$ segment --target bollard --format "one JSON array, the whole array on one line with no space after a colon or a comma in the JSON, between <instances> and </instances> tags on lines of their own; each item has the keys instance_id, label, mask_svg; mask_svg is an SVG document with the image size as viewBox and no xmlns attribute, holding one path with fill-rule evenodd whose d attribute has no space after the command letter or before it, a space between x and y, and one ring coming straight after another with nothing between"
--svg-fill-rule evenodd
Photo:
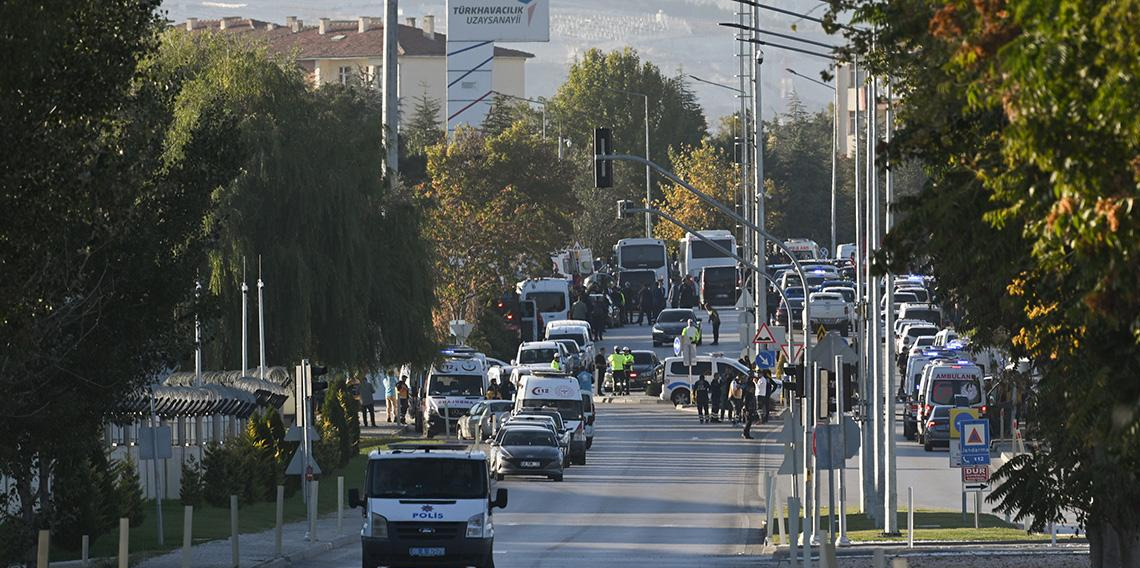
<instances>
[{"instance_id":1,"label":"bollard","mask_svg":"<svg viewBox=\"0 0 1140 568\"><path fill-rule=\"evenodd\" d=\"M86 535L82 535L81 544L81 563L85 566L89 563L90 559L90 555L89 553L90 549L89 545L90 543L90 539L89 535L84 534Z\"/></svg>"},{"instance_id":2,"label":"bollard","mask_svg":"<svg viewBox=\"0 0 1140 568\"><path fill-rule=\"evenodd\" d=\"M283 527L284 492L285 488L282 484L277 486L276 501L275 534L275 556L282 556Z\"/></svg>"},{"instance_id":3,"label":"bollard","mask_svg":"<svg viewBox=\"0 0 1140 568\"><path fill-rule=\"evenodd\" d=\"M181 568L189 568L191 561L192 531L193 523L193 506L188 505L184 507L183 536L182 559Z\"/></svg>"},{"instance_id":4,"label":"bollard","mask_svg":"<svg viewBox=\"0 0 1140 568\"><path fill-rule=\"evenodd\" d=\"M311 495L309 511L309 541L317 541L317 516L318 506L319 484L319 480L313 480L311 483Z\"/></svg>"},{"instance_id":5,"label":"bollard","mask_svg":"<svg viewBox=\"0 0 1140 568\"><path fill-rule=\"evenodd\" d=\"M982 492L978 491L974 493L974 528L979 530L979 519L981 504L981 493Z\"/></svg>"},{"instance_id":6,"label":"bollard","mask_svg":"<svg viewBox=\"0 0 1140 568\"><path fill-rule=\"evenodd\" d=\"M836 548L834 543L830 541L825 541L822 545L820 563L821 568L837 568L838 566L837 561Z\"/></svg>"},{"instance_id":7,"label":"bollard","mask_svg":"<svg viewBox=\"0 0 1140 568\"><path fill-rule=\"evenodd\" d=\"M892 559L891 568L908 568L908 563L907 558L897 557Z\"/></svg>"},{"instance_id":8,"label":"bollard","mask_svg":"<svg viewBox=\"0 0 1140 568\"><path fill-rule=\"evenodd\" d=\"M337 476L337 526L338 532L343 529L344 488L344 476Z\"/></svg>"},{"instance_id":9,"label":"bollard","mask_svg":"<svg viewBox=\"0 0 1140 568\"><path fill-rule=\"evenodd\" d=\"M1052 547L1056 546L1057 539L1056 538L1056 527L1054 523L1049 523L1050 531L1050 546Z\"/></svg>"},{"instance_id":10,"label":"bollard","mask_svg":"<svg viewBox=\"0 0 1140 568\"><path fill-rule=\"evenodd\" d=\"M913 495L913 488L908 486L907 491L907 509L908 543L908 548L914 548L914 518Z\"/></svg>"},{"instance_id":11,"label":"bollard","mask_svg":"<svg viewBox=\"0 0 1140 568\"><path fill-rule=\"evenodd\" d=\"M37 556L37 568L48 568L49 561L50 541L50 531L46 529L41 529L38 533Z\"/></svg>"},{"instance_id":12,"label":"bollard","mask_svg":"<svg viewBox=\"0 0 1140 568\"><path fill-rule=\"evenodd\" d=\"M129 518L120 518L119 523L119 536L118 559L118 568L129 568Z\"/></svg>"},{"instance_id":13,"label":"bollard","mask_svg":"<svg viewBox=\"0 0 1140 568\"><path fill-rule=\"evenodd\" d=\"M773 531L773 514L772 507L773 503L772 486L769 473L765 471L760 473L761 493L764 499L766 512L765 531L765 544L771 544L774 542Z\"/></svg>"},{"instance_id":14,"label":"bollard","mask_svg":"<svg viewBox=\"0 0 1140 568\"><path fill-rule=\"evenodd\" d=\"M873 551L872 566L875 568L886 568L886 564L884 551L881 549L874 549Z\"/></svg>"},{"instance_id":15,"label":"bollard","mask_svg":"<svg viewBox=\"0 0 1140 568\"><path fill-rule=\"evenodd\" d=\"M235 494L230 496L231 538L231 565L235 568L240 567L239 537L238 516L238 498Z\"/></svg>"}]
</instances>

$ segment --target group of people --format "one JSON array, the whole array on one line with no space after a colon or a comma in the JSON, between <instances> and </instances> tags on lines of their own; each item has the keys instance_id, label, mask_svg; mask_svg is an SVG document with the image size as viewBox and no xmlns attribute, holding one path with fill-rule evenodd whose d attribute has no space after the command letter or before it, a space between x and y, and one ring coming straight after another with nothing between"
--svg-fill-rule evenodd
<instances>
[{"instance_id":1,"label":"group of people","mask_svg":"<svg viewBox=\"0 0 1140 568\"><path fill-rule=\"evenodd\" d=\"M406 424L406 417L408 412L410 391L406 377L391 373L385 372L378 381L384 396L386 416L386 422L393 423ZM360 407L361 417L361 426L376 426L376 417L375 410L377 386L374 382L374 378L366 376L362 377L358 376L352 381Z\"/></svg>"},{"instance_id":2,"label":"group of people","mask_svg":"<svg viewBox=\"0 0 1140 568\"><path fill-rule=\"evenodd\" d=\"M603 382L602 378L607 368L611 371L614 384L613 389L615 394L624 395L630 394L628 373L634 364L635 359L630 348L615 346L614 352L607 357L604 346L598 350L598 354L595 358L595 365L598 375L595 381L597 394L603 394Z\"/></svg>"},{"instance_id":3,"label":"group of people","mask_svg":"<svg viewBox=\"0 0 1140 568\"><path fill-rule=\"evenodd\" d=\"M500 384L497 378L490 378L489 385L485 397L488 400L513 400L516 392L515 386L508 380Z\"/></svg>"},{"instance_id":4,"label":"group of people","mask_svg":"<svg viewBox=\"0 0 1140 568\"><path fill-rule=\"evenodd\" d=\"M743 425L742 438L752 439L751 428L755 422L766 423L772 405L771 396L775 389L775 384L768 370L761 373L752 370L747 377L738 377L728 380L719 373L714 373L712 381L707 380L703 372L693 384L694 397L700 423L731 421L732 426Z\"/></svg>"}]
</instances>

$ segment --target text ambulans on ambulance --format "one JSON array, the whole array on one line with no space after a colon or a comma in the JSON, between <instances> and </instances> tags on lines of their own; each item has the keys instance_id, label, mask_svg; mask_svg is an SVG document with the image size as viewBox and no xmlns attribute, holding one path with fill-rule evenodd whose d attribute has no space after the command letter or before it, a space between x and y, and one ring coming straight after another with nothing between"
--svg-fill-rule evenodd
<instances>
[{"instance_id":1,"label":"text ambulans on ambulance","mask_svg":"<svg viewBox=\"0 0 1140 568\"><path fill-rule=\"evenodd\" d=\"M981 368L966 359L959 361L938 361L930 363L924 368L919 389L919 421L926 420L936 405L955 405L959 402L958 395L964 397L965 406L980 408L983 417L986 411L984 396L983 375Z\"/></svg>"},{"instance_id":2,"label":"text ambulans on ambulance","mask_svg":"<svg viewBox=\"0 0 1140 568\"><path fill-rule=\"evenodd\" d=\"M566 430L570 435L569 451L571 462L578 465L585 465L586 442L585 418L583 411L583 402L579 381L574 377L539 371L520 377L515 400L515 412L523 412L527 410L543 408L555 410L561 415Z\"/></svg>"},{"instance_id":3,"label":"text ambulans on ambulance","mask_svg":"<svg viewBox=\"0 0 1140 568\"><path fill-rule=\"evenodd\" d=\"M493 508L505 508L507 504L507 489L497 489L492 501L487 456L481 451L472 451L461 445L425 444L392 444L390 451L372 451L366 467L363 496L358 488L349 491L349 506L364 508L362 532L362 567L395 566L455 565L483 567L494 567L493 553L494 527L492 515Z\"/></svg>"},{"instance_id":4,"label":"text ambulans on ambulance","mask_svg":"<svg viewBox=\"0 0 1140 568\"><path fill-rule=\"evenodd\" d=\"M448 359L432 366L425 387L424 417L429 436L446 431L454 433L458 425L458 419L466 414L475 403L485 399L485 394L489 385L487 372L482 360L473 357Z\"/></svg>"}]
</instances>

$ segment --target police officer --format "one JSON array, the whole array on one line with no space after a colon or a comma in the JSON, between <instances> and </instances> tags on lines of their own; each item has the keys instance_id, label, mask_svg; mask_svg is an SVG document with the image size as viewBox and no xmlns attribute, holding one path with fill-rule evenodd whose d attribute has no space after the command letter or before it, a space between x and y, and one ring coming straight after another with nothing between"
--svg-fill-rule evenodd
<instances>
[{"instance_id":1,"label":"police officer","mask_svg":"<svg viewBox=\"0 0 1140 568\"><path fill-rule=\"evenodd\" d=\"M750 376L745 383L743 387L743 414L744 424L742 437L746 439L753 439L750 433L751 428L757 415L756 380L754 376Z\"/></svg>"},{"instance_id":2,"label":"police officer","mask_svg":"<svg viewBox=\"0 0 1140 568\"><path fill-rule=\"evenodd\" d=\"M608 359L613 378L615 392L620 392L620 386L625 380L625 372L626 358L619 347L615 347L614 352L610 355Z\"/></svg>"},{"instance_id":3,"label":"police officer","mask_svg":"<svg viewBox=\"0 0 1140 568\"><path fill-rule=\"evenodd\" d=\"M698 417L700 423L707 423L712 421L709 415L709 408L710 394L711 386L702 372L694 383L693 388L695 395L695 400L697 407Z\"/></svg>"},{"instance_id":4,"label":"police officer","mask_svg":"<svg viewBox=\"0 0 1140 568\"><path fill-rule=\"evenodd\" d=\"M560 355L556 352L551 363L551 368L555 370L562 370L562 365L560 359Z\"/></svg>"},{"instance_id":5,"label":"police officer","mask_svg":"<svg viewBox=\"0 0 1140 568\"><path fill-rule=\"evenodd\" d=\"M595 388L598 395L602 395L602 385L607 367L607 360L604 347L600 347L594 361L595 365Z\"/></svg>"},{"instance_id":6,"label":"police officer","mask_svg":"<svg viewBox=\"0 0 1140 568\"><path fill-rule=\"evenodd\" d=\"M695 345L699 342L700 336L699 331L695 325L693 320L689 319L685 328L683 328L682 333L684 336L688 337L690 343Z\"/></svg>"},{"instance_id":7,"label":"police officer","mask_svg":"<svg viewBox=\"0 0 1140 568\"><path fill-rule=\"evenodd\" d=\"M623 355L625 359L625 375L621 391L625 395L630 395L629 384L629 373L634 363L635 359L629 347L625 346L623 349Z\"/></svg>"}]
</instances>

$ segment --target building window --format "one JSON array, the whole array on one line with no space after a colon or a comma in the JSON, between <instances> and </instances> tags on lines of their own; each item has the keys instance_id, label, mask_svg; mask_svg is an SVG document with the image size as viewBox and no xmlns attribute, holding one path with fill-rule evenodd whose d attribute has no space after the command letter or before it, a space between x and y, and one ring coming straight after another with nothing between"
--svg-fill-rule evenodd
<instances>
[{"instance_id":1,"label":"building window","mask_svg":"<svg viewBox=\"0 0 1140 568\"><path fill-rule=\"evenodd\" d=\"M856 73L855 66L851 65L847 65L848 82L848 86L852 88L856 86Z\"/></svg>"},{"instance_id":2,"label":"building window","mask_svg":"<svg viewBox=\"0 0 1140 568\"><path fill-rule=\"evenodd\" d=\"M352 75L352 71L351 67L347 66L341 66L338 70L338 80L341 85L348 85L350 79Z\"/></svg>"},{"instance_id":3,"label":"building window","mask_svg":"<svg viewBox=\"0 0 1140 568\"><path fill-rule=\"evenodd\" d=\"M855 111L848 111L848 127L847 129L848 133L854 133L856 129L855 124Z\"/></svg>"}]
</instances>

